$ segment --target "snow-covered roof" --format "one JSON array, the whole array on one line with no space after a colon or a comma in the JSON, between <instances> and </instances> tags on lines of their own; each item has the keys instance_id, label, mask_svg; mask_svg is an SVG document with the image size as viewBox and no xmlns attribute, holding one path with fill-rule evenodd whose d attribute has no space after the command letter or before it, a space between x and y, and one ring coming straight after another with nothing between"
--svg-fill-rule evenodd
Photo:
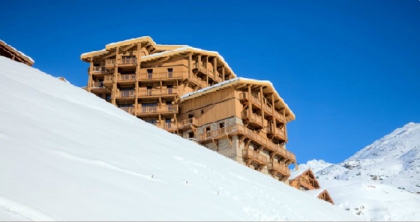
<instances>
[{"instance_id":1,"label":"snow-covered roof","mask_svg":"<svg viewBox=\"0 0 420 222\"><path fill-rule=\"evenodd\" d=\"M198 97L205 94L213 92L224 88L230 86L237 84L251 84L267 86L269 90L273 92L277 100L286 108L286 113L288 114L287 121L291 121L295 119L295 115L289 107L280 96L275 89L271 82L266 80L258 80L247 78L238 77L236 78L230 79L223 82L218 83L214 85L206 87L202 89L189 93L185 94L180 97L181 101L183 101L197 97Z\"/></svg>"},{"instance_id":2,"label":"snow-covered roof","mask_svg":"<svg viewBox=\"0 0 420 222\"><path fill-rule=\"evenodd\" d=\"M112 43L106 45L105 49L94 51L88 52L81 54L81 59L83 60L85 59L103 55L107 53L111 50L119 46L124 46L141 42L149 42L157 51L164 50L163 52L154 53L149 55L143 56L141 58L142 61L148 61L159 58L163 56L169 56L187 52L194 52L217 57L224 65L232 75L236 76L235 74L223 57L216 51L210 51L197 48L186 45L166 45L156 44L150 36L145 36L141 37L135 38Z\"/></svg>"},{"instance_id":3,"label":"snow-covered roof","mask_svg":"<svg viewBox=\"0 0 420 222\"><path fill-rule=\"evenodd\" d=\"M30 61L28 62L32 65L36 62L33 59L22 52L14 48L13 46L9 45L5 42L0 39L0 45L5 45L3 46L10 48L8 49L14 51L17 55L22 57L24 59L28 61Z\"/></svg>"},{"instance_id":4,"label":"snow-covered roof","mask_svg":"<svg viewBox=\"0 0 420 222\"><path fill-rule=\"evenodd\" d=\"M300 168L297 170L292 170L290 171L290 175L289 180L293 180L294 179L300 175L301 175L308 170L310 169L304 169Z\"/></svg>"}]
</instances>

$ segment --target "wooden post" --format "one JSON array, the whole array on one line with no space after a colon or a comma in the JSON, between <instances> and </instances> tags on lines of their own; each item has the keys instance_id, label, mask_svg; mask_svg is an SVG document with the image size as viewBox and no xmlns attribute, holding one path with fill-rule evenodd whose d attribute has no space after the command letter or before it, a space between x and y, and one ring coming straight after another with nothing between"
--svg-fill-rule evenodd
<instances>
[{"instance_id":1,"label":"wooden post","mask_svg":"<svg viewBox=\"0 0 420 222\"><path fill-rule=\"evenodd\" d=\"M117 91L118 71L118 63L119 51L119 47L117 47L116 50L116 55L114 73L114 78L112 94L111 96L112 100L112 104L116 105L116 98L118 90Z\"/></svg>"},{"instance_id":2,"label":"wooden post","mask_svg":"<svg viewBox=\"0 0 420 222\"><path fill-rule=\"evenodd\" d=\"M273 92L271 99L272 97L272 104L271 102L272 106L273 120L273 125L274 123L272 130L274 134L276 131L276 119L275 114L276 110L275 109L274 98L274 94Z\"/></svg>"},{"instance_id":3,"label":"wooden post","mask_svg":"<svg viewBox=\"0 0 420 222\"><path fill-rule=\"evenodd\" d=\"M206 56L205 72L206 76L206 86L209 86L209 80L208 82L209 79L209 75L207 67L208 69L208 56Z\"/></svg>"},{"instance_id":4,"label":"wooden post","mask_svg":"<svg viewBox=\"0 0 420 222\"><path fill-rule=\"evenodd\" d=\"M225 81L225 68L223 65L222 70L222 80Z\"/></svg>"},{"instance_id":5,"label":"wooden post","mask_svg":"<svg viewBox=\"0 0 420 222\"><path fill-rule=\"evenodd\" d=\"M260 86L260 95L261 111L262 115L261 115L262 117L261 122L262 120L262 126L264 129L264 106L263 101L264 103L263 98L264 98L263 93L263 88L264 87Z\"/></svg>"},{"instance_id":6,"label":"wooden post","mask_svg":"<svg viewBox=\"0 0 420 222\"><path fill-rule=\"evenodd\" d=\"M193 66L192 61L192 57L193 53L191 52L189 55L188 65L189 69L188 77L190 81L192 77L192 71L193 67L191 66Z\"/></svg>"},{"instance_id":7,"label":"wooden post","mask_svg":"<svg viewBox=\"0 0 420 222\"><path fill-rule=\"evenodd\" d=\"M137 61L136 72L135 90L135 95L134 112L135 117L137 114L138 101L139 87L140 72L141 68L141 53L140 55L141 47L141 42L137 43L137 53L136 58L137 56L136 63Z\"/></svg>"},{"instance_id":8,"label":"wooden post","mask_svg":"<svg viewBox=\"0 0 420 222\"><path fill-rule=\"evenodd\" d=\"M284 128L284 132L285 140L286 144L288 141L287 130L286 126L287 124L287 120L285 119ZM285 113L285 107L283 110L283 114L284 118L285 118L286 118Z\"/></svg>"},{"instance_id":9,"label":"wooden post","mask_svg":"<svg viewBox=\"0 0 420 222\"><path fill-rule=\"evenodd\" d=\"M251 92L251 85L248 85L248 102L249 106L248 104L249 109L248 107L249 110L248 113L250 117L252 114L252 104L251 95L252 97Z\"/></svg>"},{"instance_id":10,"label":"wooden post","mask_svg":"<svg viewBox=\"0 0 420 222\"><path fill-rule=\"evenodd\" d=\"M91 58L90 65L88 73L88 84L87 88L88 92L91 92L92 82L93 79L92 78L93 61L93 58Z\"/></svg>"},{"instance_id":11,"label":"wooden post","mask_svg":"<svg viewBox=\"0 0 420 222\"><path fill-rule=\"evenodd\" d=\"M215 80L218 76L217 73L217 57L214 57L213 60L213 74Z\"/></svg>"}]
</instances>

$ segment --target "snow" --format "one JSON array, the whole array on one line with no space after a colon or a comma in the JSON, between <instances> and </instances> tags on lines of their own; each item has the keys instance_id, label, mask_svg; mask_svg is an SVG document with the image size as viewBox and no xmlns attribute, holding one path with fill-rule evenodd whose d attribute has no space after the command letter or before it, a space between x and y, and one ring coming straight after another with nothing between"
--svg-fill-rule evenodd
<instances>
[{"instance_id":1,"label":"snow","mask_svg":"<svg viewBox=\"0 0 420 222\"><path fill-rule=\"evenodd\" d=\"M360 214L369 220L418 220L420 216L418 209L420 209L420 123L408 123L359 151L351 157L339 164L332 164L314 160L309 162L305 165L299 165L300 168L311 168L322 185L326 187L336 204L348 209L353 212ZM359 210L362 205L364 210Z\"/></svg>"},{"instance_id":2,"label":"snow","mask_svg":"<svg viewBox=\"0 0 420 222\"><path fill-rule=\"evenodd\" d=\"M260 173L235 162L201 146L146 123L108 103L100 98L68 83L63 82L34 68L0 57L0 102L0 177L3 178L0 184L0 220L176 220L233 220L237 221L284 220L315 220L319 221L360 220L360 218L326 202L319 200Z\"/></svg>"},{"instance_id":3,"label":"snow","mask_svg":"<svg viewBox=\"0 0 420 222\"><path fill-rule=\"evenodd\" d=\"M264 83L268 83L272 85L273 84L269 81L262 80L258 80L246 78L241 77L238 77L234 78L215 84L211 86L206 87L196 91L188 93L185 94L180 97L181 99L185 99L193 95L208 91L214 88L217 88L226 84L228 84L232 82L240 81L241 80L254 81Z\"/></svg>"},{"instance_id":4,"label":"snow","mask_svg":"<svg viewBox=\"0 0 420 222\"><path fill-rule=\"evenodd\" d=\"M9 47L12 48L12 49L20 54L24 57L31 61L33 63L35 63L35 61L30 57L26 55L22 52L14 48L13 46L9 45L5 42L0 39L0 42L2 42Z\"/></svg>"},{"instance_id":5,"label":"snow","mask_svg":"<svg viewBox=\"0 0 420 222\"><path fill-rule=\"evenodd\" d=\"M81 57L83 57L89 54L94 53L100 53L100 55L108 53L107 52L107 50L105 49L101 49L103 50L92 51L81 54Z\"/></svg>"}]
</instances>

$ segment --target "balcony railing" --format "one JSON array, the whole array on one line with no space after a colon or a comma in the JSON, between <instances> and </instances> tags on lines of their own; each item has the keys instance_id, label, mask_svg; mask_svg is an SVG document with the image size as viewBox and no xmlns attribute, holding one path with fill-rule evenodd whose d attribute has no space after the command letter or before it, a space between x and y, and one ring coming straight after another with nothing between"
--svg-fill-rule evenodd
<instances>
[{"instance_id":1,"label":"balcony railing","mask_svg":"<svg viewBox=\"0 0 420 222\"><path fill-rule=\"evenodd\" d=\"M134 107L118 107L121 109L127 112L127 113L134 114L135 111Z\"/></svg>"},{"instance_id":2,"label":"balcony railing","mask_svg":"<svg viewBox=\"0 0 420 222\"><path fill-rule=\"evenodd\" d=\"M105 69L105 67L103 66L93 66L92 69L92 74L105 74L109 72Z\"/></svg>"},{"instance_id":3,"label":"balcony railing","mask_svg":"<svg viewBox=\"0 0 420 222\"><path fill-rule=\"evenodd\" d=\"M136 80L136 74L121 74L119 77L119 81L132 81Z\"/></svg>"},{"instance_id":4,"label":"balcony railing","mask_svg":"<svg viewBox=\"0 0 420 222\"><path fill-rule=\"evenodd\" d=\"M278 156L287 159L291 162L297 162L294 154L287 150L280 144L276 144L271 140L267 138L262 136L258 133L240 124L232 124L234 125L229 125L225 127L205 132L201 134L198 134L198 140L201 142L207 141L213 139L219 139L226 135L232 135L241 134L245 136L251 140L256 144L271 152L274 156Z\"/></svg>"},{"instance_id":5,"label":"balcony railing","mask_svg":"<svg viewBox=\"0 0 420 222\"><path fill-rule=\"evenodd\" d=\"M124 65L131 64L136 64L137 61L135 57L122 57L120 63L120 64Z\"/></svg>"},{"instance_id":6,"label":"balcony railing","mask_svg":"<svg viewBox=\"0 0 420 222\"><path fill-rule=\"evenodd\" d=\"M168 79L179 79L184 77L184 74L186 74L186 72L156 72L154 73L141 73L140 76L140 80L151 80Z\"/></svg>"},{"instance_id":7,"label":"balcony railing","mask_svg":"<svg viewBox=\"0 0 420 222\"><path fill-rule=\"evenodd\" d=\"M243 157L243 158L248 159L252 160L250 161L255 161L260 164L264 164L263 165L267 164L267 157L266 157L259 153L253 150L249 149L244 149L242 153Z\"/></svg>"},{"instance_id":8,"label":"balcony railing","mask_svg":"<svg viewBox=\"0 0 420 222\"><path fill-rule=\"evenodd\" d=\"M262 116L260 116L256 114L247 112L249 110L244 110L242 113L242 118L247 120L251 123L257 125L261 127L263 127L263 120Z\"/></svg>"},{"instance_id":9,"label":"balcony railing","mask_svg":"<svg viewBox=\"0 0 420 222\"><path fill-rule=\"evenodd\" d=\"M275 161L268 163L268 170L280 173L281 174L288 177L290 176L290 171L288 167L283 163L280 163L276 161Z\"/></svg>"},{"instance_id":10,"label":"balcony railing","mask_svg":"<svg viewBox=\"0 0 420 222\"><path fill-rule=\"evenodd\" d=\"M161 96L177 94L176 90L172 89L174 88L158 89L152 89L140 88L138 92L139 97L159 96Z\"/></svg>"},{"instance_id":11,"label":"balcony railing","mask_svg":"<svg viewBox=\"0 0 420 222\"><path fill-rule=\"evenodd\" d=\"M101 81L97 82L92 82L91 85L92 88L103 88L104 86L103 82Z\"/></svg>"},{"instance_id":12,"label":"balcony railing","mask_svg":"<svg viewBox=\"0 0 420 222\"><path fill-rule=\"evenodd\" d=\"M104 84L109 84L113 82L113 75L105 75L104 80Z\"/></svg>"},{"instance_id":13,"label":"balcony railing","mask_svg":"<svg viewBox=\"0 0 420 222\"><path fill-rule=\"evenodd\" d=\"M140 109L140 114L157 113L177 113L178 111L178 105L174 104L172 104L168 105L159 107L158 105L150 106L142 106Z\"/></svg>"},{"instance_id":14,"label":"balcony railing","mask_svg":"<svg viewBox=\"0 0 420 222\"><path fill-rule=\"evenodd\" d=\"M168 122L170 123L166 122L163 124L163 129L167 130L168 131L173 131L177 129L178 128L176 124L174 123Z\"/></svg>"},{"instance_id":15,"label":"balcony railing","mask_svg":"<svg viewBox=\"0 0 420 222\"><path fill-rule=\"evenodd\" d=\"M135 95L135 90L122 90L118 93L118 97L123 98L133 98Z\"/></svg>"},{"instance_id":16,"label":"balcony railing","mask_svg":"<svg viewBox=\"0 0 420 222\"><path fill-rule=\"evenodd\" d=\"M116 62L116 60L114 59L108 59L106 60L105 61L105 66L107 67L111 67L115 66Z\"/></svg>"},{"instance_id":17,"label":"balcony railing","mask_svg":"<svg viewBox=\"0 0 420 222\"><path fill-rule=\"evenodd\" d=\"M273 111L272 104L268 103L266 99L263 99L263 103L262 104L261 102L257 95L253 94L252 94L250 99L253 104L261 108L261 103L262 105L263 110L264 108L264 112L270 114L268 115L273 115ZM277 110L274 110L274 115L280 122L285 123L285 119L284 115L280 114ZM241 101L242 100L249 100L249 98L248 93L244 92L239 95Z\"/></svg>"},{"instance_id":18,"label":"balcony railing","mask_svg":"<svg viewBox=\"0 0 420 222\"><path fill-rule=\"evenodd\" d=\"M286 137L284 128L282 128L271 126L269 126L265 129L267 129L267 134L269 134L273 135L278 138L282 140L286 140Z\"/></svg>"}]
</instances>

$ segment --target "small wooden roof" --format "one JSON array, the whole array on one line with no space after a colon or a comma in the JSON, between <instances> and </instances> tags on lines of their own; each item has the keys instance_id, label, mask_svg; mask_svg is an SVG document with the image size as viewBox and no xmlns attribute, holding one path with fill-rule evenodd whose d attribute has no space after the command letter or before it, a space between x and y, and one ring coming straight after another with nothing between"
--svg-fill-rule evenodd
<instances>
[{"instance_id":1,"label":"small wooden roof","mask_svg":"<svg viewBox=\"0 0 420 222\"><path fill-rule=\"evenodd\" d=\"M307 169L305 170L292 171L291 173L291 177L290 175L289 179L291 182L295 180L299 180L300 177L307 177L311 179L314 183L313 188L317 189L321 188L320 187L319 183L314 174L312 170L310 169Z\"/></svg>"},{"instance_id":2,"label":"small wooden roof","mask_svg":"<svg viewBox=\"0 0 420 222\"><path fill-rule=\"evenodd\" d=\"M101 50L84 53L81 56L81 60L88 62L95 57L102 56L114 52L117 47L126 47L130 48L130 45L134 46L136 44L140 43L145 44L152 48L155 53L152 52L150 55L142 56L140 60L145 62L152 61L163 57L167 57L184 54L192 53L201 54L207 56L212 56L218 59L218 64L222 64L227 68L226 73L231 74L235 77L237 76L235 74L228 64L224 59L218 52L205 50L185 45L166 45L156 44L151 37L147 36L143 36L118 42L107 44L103 50Z\"/></svg>"},{"instance_id":3,"label":"small wooden roof","mask_svg":"<svg viewBox=\"0 0 420 222\"><path fill-rule=\"evenodd\" d=\"M332 199L330 194L329 193L326 189L318 189L314 190L308 190L304 192L307 193L320 199L332 203L330 204L334 204L334 203Z\"/></svg>"},{"instance_id":4,"label":"small wooden roof","mask_svg":"<svg viewBox=\"0 0 420 222\"><path fill-rule=\"evenodd\" d=\"M198 97L229 87L235 87L236 89L250 85L255 86L263 86L263 92L265 95L272 94L274 95L275 103L276 108L280 109L285 107L286 119L289 122L295 120L295 116L293 112L279 95L270 81L263 81L251 79L243 78L235 78L233 79L227 80L223 82L201 89L191 93L186 94L180 97L181 102Z\"/></svg>"},{"instance_id":5,"label":"small wooden roof","mask_svg":"<svg viewBox=\"0 0 420 222\"><path fill-rule=\"evenodd\" d=\"M0 50L5 52L9 55L5 55L2 53L0 53L1 55L15 60L26 64L30 66L33 66L34 62L34 60L28 56L21 52L15 49L15 48L1 40L0 41Z\"/></svg>"}]
</instances>

